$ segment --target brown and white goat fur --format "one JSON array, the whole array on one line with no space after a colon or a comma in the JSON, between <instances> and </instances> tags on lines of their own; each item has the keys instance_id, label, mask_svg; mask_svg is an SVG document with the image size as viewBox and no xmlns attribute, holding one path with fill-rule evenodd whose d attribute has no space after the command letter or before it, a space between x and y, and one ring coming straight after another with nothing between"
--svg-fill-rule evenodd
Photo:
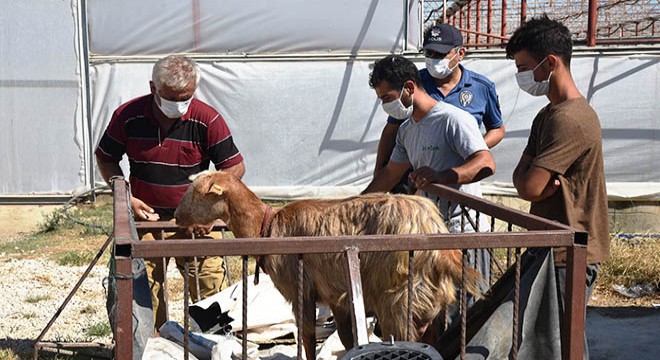
<instances>
[{"instance_id":1,"label":"brown and white goat fur","mask_svg":"<svg viewBox=\"0 0 660 360\"><path fill-rule=\"evenodd\" d=\"M409 195L395 195L379 193L334 200L306 200L289 203L272 214L269 237L362 235L375 234L435 234L448 232L435 204L426 198ZM178 225L209 224L218 219L223 220L237 238L260 237L267 206L236 177L226 172L205 172L195 178L176 211L175 216ZM348 350L353 346L351 307L347 293L349 289L346 260L342 254L305 254L304 259L303 342L308 360L315 357L315 303L322 303L331 309L341 341ZM407 300L408 252L367 252L359 254L365 311L376 314L383 337L404 340L407 332ZM456 290L461 284L461 250L437 250L433 251L415 251L413 259L413 337L410 341L420 340L429 325L443 309L456 300ZM265 258L264 265L275 286L296 310L298 301L296 281L297 255L270 255ZM480 279L476 272L469 272L468 293L479 296L478 283Z\"/></svg>"}]
</instances>

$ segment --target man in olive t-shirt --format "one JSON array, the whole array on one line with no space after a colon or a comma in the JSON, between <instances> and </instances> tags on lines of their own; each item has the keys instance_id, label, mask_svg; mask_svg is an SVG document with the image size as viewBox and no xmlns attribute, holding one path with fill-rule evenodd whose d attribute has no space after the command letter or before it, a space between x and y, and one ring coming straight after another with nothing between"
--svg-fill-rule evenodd
<instances>
[{"instance_id":1,"label":"man in olive t-shirt","mask_svg":"<svg viewBox=\"0 0 660 360\"><path fill-rule=\"evenodd\" d=\"M602 152L601 128L597 115L577 88L570 72L570 63L572 52L572 40L570 31L562 24L544 15L527 22L515 31L506 46L507 58L514 59L518 72L516 76L519 87L533 96L546 96L551 102L535 116L527 145L513 174L513 182L520 197L531 202L531 213L548 219L555 220L588 233L585 306L589 299L601 263L609 258L610 248L607 203ZM561 294L562 308L565 289L566 259L565 249L555 249L556 275ZM585 335L584 358L588 360L588 349Z\"/></svg>"}]
</instances>

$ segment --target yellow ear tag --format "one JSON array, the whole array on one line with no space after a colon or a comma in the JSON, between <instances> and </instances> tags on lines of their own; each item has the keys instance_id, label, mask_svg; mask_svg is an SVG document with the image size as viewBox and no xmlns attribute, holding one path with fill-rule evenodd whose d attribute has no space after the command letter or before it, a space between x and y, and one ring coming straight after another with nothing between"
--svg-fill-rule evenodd
<instances>
[{"instance_id":1,"label":"yellow ear tag","mask_svg":"<svg viewBox=\"0 0 660 360\"><path fill-rule=\"evenodd\" d=\"M213 192L219 195L222 195L223 191L223 188L219 185L214 183L211 189Z\"/></svg>"}]
</instances>

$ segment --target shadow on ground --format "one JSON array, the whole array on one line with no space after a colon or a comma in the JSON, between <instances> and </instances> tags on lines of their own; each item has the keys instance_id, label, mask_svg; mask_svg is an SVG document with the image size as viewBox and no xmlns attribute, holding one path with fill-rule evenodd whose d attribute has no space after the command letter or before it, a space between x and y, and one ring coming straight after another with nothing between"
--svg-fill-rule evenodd
<instances>
[{"instance_id":1,"label":"shadow on ground","mask_svg":"<svg viewBox=\"0 0 660 360\"><path fill-rule=\"evenodd\" d=\"M586 323L590 360L630 359L639 360L657 360L660 353L660 310L648 307L588 307Z\"/></svg>"}]
</instances>

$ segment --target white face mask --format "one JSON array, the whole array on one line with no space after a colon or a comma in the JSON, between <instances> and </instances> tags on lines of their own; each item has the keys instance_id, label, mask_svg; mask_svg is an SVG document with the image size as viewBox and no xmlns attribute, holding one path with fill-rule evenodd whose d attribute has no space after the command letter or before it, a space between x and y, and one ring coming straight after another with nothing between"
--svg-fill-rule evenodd
<instances>
[{"instance_id":1,"label":"white face mask","mask_svg":"<svg viewBox=\"0 0 660 360\"><path fill-rule=\"evenodd\" d=\"M411 104L409 107L405 107L401 101L401 97L405 88L405 85L401 92L399 98L390 102L382 104L383 110L389 115L398 120L403 120L407 119L411 116L413 112L412 95L411 96Z\"/></svg>"},{"instance_id":2,"label":"white face mask","mask_svg":"<svg viewBox=\"0 0 660 360\"><path fill-rule=\"evenodd\" d=\"M449 59L440 59L427 57L425 58L426 68L429 72L431 76L437 79L443 79L449 76L458 65L458 63L452 68L449 67L449 63L458 55L458 50L453 57Z\"/></svg>"},{"instance_id":3,"label":"white face mask","mask_svg":"<svg viewBox=\"0 0 660 360\"><path fill-rule=\"evenodd\" d=\"M163 112L163 114L167 117L171 119L176 119L181 117L187 113L190 104L192 100L192 96L189 100L179 102L175 101L171 101L163 98L158 95L160 101L160 105L157 101L158 108Z\"/></svg>"},{"instance_id":4,"label":"white face mask","mask_svg":"<svg viewBox=\"0 0 660 360\"><path fill-rule=\"evenodd\" d=\"M537 65L534 69L516 73L516 78L519 88L533 96L543 96L548 94L550 82L549 81L552 73L549 74L548 79L538 82L534 80L534 71L542 64L546 61L547 57Z\"/></svg>"}]
</instances>

